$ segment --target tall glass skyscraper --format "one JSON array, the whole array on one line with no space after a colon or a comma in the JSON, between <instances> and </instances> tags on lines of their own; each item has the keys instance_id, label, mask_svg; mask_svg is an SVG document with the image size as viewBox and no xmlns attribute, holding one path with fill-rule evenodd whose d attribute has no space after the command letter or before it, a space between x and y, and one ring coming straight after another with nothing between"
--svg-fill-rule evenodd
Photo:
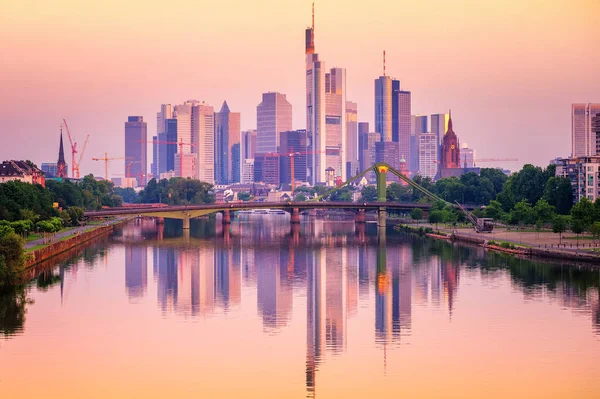
<instances>
[{"instance_id":1,"label":"tall glass skyscraper","mask_svg":"<svg viewBox=\"0 0 600 399\"><path fill-rule=\"evenodd\" d=\"M236 144L239 146L241 133L240 124L240 113L235 113L231 112L225 100L219 113L215 113L215 179L217 184L225 184L239 182L240 175L239 148L237 152L237 158L235 162L233 160L233 148ZM237 170L233 171L235 163ZM235 174L237 180L233 179Z\"/></svg>"},{"instance_id":2,"label":"tall glass skyscraper","mask_svg":"<svg viewBox=\"0 0 600 399\"><path fill-rule=\"evenodd\" d=\"M129 116L127 122L125 122L125 170L129 170L129 177L136 177L139 186L145 186L147 179L147 123L143 121L143 116ZM130 165L128 169L126 165Z\"/></svg>"},{"instance_id":3,"label":"tall glass skyscraper","mask_svg":"<svg viewBox=\"0 0 600 399\"><path fill-rule=\"evenodd\" d=\"M256 144L257 146L256 153L275 153L279 152L280 136L281 132L292 130L292 106L287 100L285 94L272 92L262 94L262 101L257 107L257 135Z\"/></svg>"},{"instance_id":4,"label":"tall glass skyscraper","mask_svg":"<svg viewBox=\"0 0 600 399\"><path fill-rule=\"evenodd\" d=\"M592 118L596 116L596 114L600 113L600 104L582 103L572 104L571 112L572 124L572 157L589 156L596 155L596 135L592 129Z\"/></svg>"}]
</instances>

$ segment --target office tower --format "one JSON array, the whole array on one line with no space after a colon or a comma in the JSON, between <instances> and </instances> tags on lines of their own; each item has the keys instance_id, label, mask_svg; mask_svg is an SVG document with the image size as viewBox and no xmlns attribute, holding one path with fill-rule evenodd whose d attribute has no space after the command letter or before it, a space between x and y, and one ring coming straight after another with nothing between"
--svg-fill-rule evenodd
<instances>
[{"instance_id":1,"label":"office tower","mask_svg":"<svg viewBox=\"0 0 600 399\"><path fill-rule=\"evenodd\" d=\"M397 141L397 121L398 93L400 86L400 81L391 79L389 76L384 75L374 80L375 94L375 131L382 135L382 141Z\"/></svg>"},{"instance_id":2,"label":"office tower","mask_svg":"<svg viewBox=\"0 0 600 399\"><path fill-rule=\"evenodd\" d=\"M231 160L232 164L231 173L231 183L241 183L241 171L242 173L241 164L241 143L239 142L234 144L231 148Z\"/></svg>"},{"instance_id":3,"label":"office tower","mask_svg":"<svg viewBox=\"0 0 600 399\"><path fill-rule=\"evenodd\" d=\"M250 184L254 182L255 181L254 172L254 159L245 159L242 168L242 174L241 183L244 184Z\"/></svg>"},{"instance_id":4,"label":"office tower","mask_svg":"<svg viewBox=\"0 0 600 399\"><path fill-rule=\"evenodd\" d=\"M241 133L240 126L240 113L231 113L226 100L223 104L219 113L215 113L215 148L214 152L215 160L215 180L217 184L227 184L235 182L239 182L239 146ZM232 154L233 146L238 144L238 150L237 169L236 173L237 181L234 181L233 160Z\"/></svg>"},{"instance_id":5,"label":"office tower","mask_svg":"<svg viewBox=\"0 0 600 399\"><path fill-rule=\"evenodd\" d=\"M257 151L257 130L248 130L242 132L242 140L241 157L243 160L250 159L254 159L255 155Z\"/></svg>"},{"instance_id":6,"label":"office tower","mask_svg":"<svg viewBox=\"0 0 600 399\"><path fill-rule=\"evenodd\" d=\"M357 103L346 101L346 140L344 150L346 159L346 179L354 176L359 168L358 159L358 128L357 107Z\"/></svg>"},{"instance_id":7,"label":"office tower","mask_svg":"<svg viewBox=\"0 0 600 399\"><path fill-rule=\"evenodd\" d=\"M174 157L174 168L175 176L178 177L189 178L196 179L198 174L197 169L197 154L180 153L176 153Z\"/></svg>"},{"instance_id":8,"label":"office tower","mask_svg":"<svg viewBox=\"0 0 600 399\"><path fill-rule=\"evenodd\" d=\"M461 147L460 154L460 166L464 168L474 168L475 166L475 150L469 148L467 143L463 143Z\"/></svg>"},{"instance_id":9,"label":"office tower","mask_svg":"<svg viewBox=\"0 0 600 399\"><path fill-rule=\"evenodd\" d=\"M572 157L589 156L596 155L596 138L594 133L592 130L592 118L596 116L596 114L600 113L600 103L592 104L594 103L578 103L576 104L572 104L571 110L572 124Z\"/></svg>"},{"instance_id":10,"label":"office tower","mask_svg":"<svg viewBox=\"0 0 600 399\"><path fill-rule=\"evenodd\" d=\"M56 177L61 178L67 178L68 169L65 161L64 154L63 138L62 131L62 127L61 130L59 148L59 153L56 170Z\"/></svg>"},{"instance_id":11,"label":"office tower","mask_svg":"<svg viewBox=\"0 0 600 399\"><path fill-rule=\"evenodd\" d=\"M285 94L274 92L270 92L262 94L262 101L257 107L257 153L277 153L279 150L279 138L281 132L292 130L292 106L287 100Z\"/></svg>"},{"instance_id":12,"label":"office tower","mask_svg":"<svg viewBox=\"0 0 600 399\"><path fill-rule=\"evenodd\" d=\"M437 134L433 133L419 133L415 136L417 137L418 151L418 162L419 160L418 174L423 177L427 177L434 179L438 170L438 152L439 146L437 140Z\"/></svg>"},{"instance_id":13,"label":"office tower","mask_svg":"<svg viewBox=\"0 0 600 399\"><path fill-rule=\"evenodd\" d=\"M375 142L375 163L386 163L396 170L400 170L400 161L401 155L399 152L399 144L395 142L384 141ZM399 180L397 176L392 174L393 173L388 173L387 181L397 181Z\"/></svg>"},{"instance_id":14,"label":"office tower","mask_svg":"<svg viewBox=\"0 0 600 399\"><path fill-rule=\"evenodd\" d=\"M215 182L214 159L215 148L214 139L214 133L215 129L214 120L215 114L212 106L201 103L196 103L191 108L191 133L192 137L193 151L196 155L196 179L212 184Z\"/></svg>"},{"instance_id":15,"label":"office tower","mask_svg":"<svg viewBox=\"0 0 600 399\"><path fill-rule=\"evenodd\" d=\"M168 148L166 143L166 134L168 126L168 120L173 119L173 107L169 104L162 104L161 109L157 114L157 134L153 138L153 155L152 172L153 176L159 179L160 174L166 172L167 158Z\"/></svg>"},{"instance_id":16,"label":"office tower","mask_svg":"<svg viewBox=\"0 0 600 399\"><path fill-rule=\"evenodd\" d=\"M191 126L192 110L192 106L199 104L199 102L195 100L190 100L179 105L175 105L172 115L177 121L177 143L183 143L183 146L178 146L177 151L185 153L192 153L192 131Z\"/></svg>"},{"instance_id":17,"label":"office tower","mask_svg":"<svg viewBox=\"0 0 600 399\"><path fill-rule=\"evenodd\" d=\"M254 181L277 185L280 184L280 163L278 154L268 153L257 153L254 160Z\"/></svg>"},{"instance_id":18,"label":"office tower","mask_svg":"<svg viewBox=\"0 0 600 399\"><path fill-rule=\"evenodd\" d=\"M428 132L428 117L425 115L411 115L411 125L410 148L410 157L411 165L409 165L410 172L417 173L420 169L419 152L419 142L418 135L424 133Z\"/></svg>"},{"instance_id":19,"label":"office tower","mask_svg":"<svg viewBox=\"0 0 600 399\"><path fill-rule=\"evenodd\" d=\"M438 142L441 147L444 135L448 128L449 114L432 114L430 118L430 126L431 124L430 132L436 134L438 138Z\"/></svg>"},{"instance_id":20,"label":"office tower","mask_svg":"<svg viewBox=\"0 0 600 399\"><path fill-rule=\"evenodd\" d=\"M416 166L412 163L411 156L411 92L400 90L397 93L398 108L397 113L398 129L397 131L399 155L406 159L409 170L413 171ZM412 164L413 169L410 168Z\"/></svg>"},{"instance_id":21,"label":"office tower","mask_svg":"<svg viewBox=\"0 0 600 399\"><path fill-rule=\"evenodd\" d=\"M346 172L346 153L344 152L346 140L346 73L345 69L339 68L332 68L330 72L325 74L326 123L325 128L326 145L324 155L322 151L313 155L320 157L325 156L325 168L333 168L335 178L340 177L345 182Z\"/></svg>"},{"instance_id":22,"label":"office tower","mask_svg":"<svg viewBox=\"0 0 600 399\"><path fill-rule=\"evenodd\" d=\"M143 116L129 116L128 120L125 124L125 169L129 171L129 176L125 177L132 177L136 178L139 187L145 186L147 177L147 123L143 121Z\"/></svg>"},{"instance_id":23,"label":"office tower","mask_svg":"<svg viewBox=\"0 0 600 399\"><path fill-rule=\"evenodd\" d=\"M175 155L178 151L177 139L178 129L177 119L173 118L166 120L166 132L159 135L159 140L170 143L165 145L166 158L165 156L161 156L159 160L159 173L171 172L175 170ZM164 164L164 170L161 170L163 167Z\"/></svg>"},{"instance_id":24,"label":"office tower","mask_svg":"<svg viewBox=\"0 0 600 399\"><path fill-rule=\"evenodd\" d=\"M294 168L294 180L297 181L306 182L307 163L306 146L307 139L306 130L297 130L291 131L282 132L280 138L280 152L283 154L292 154L294 155L280 157L280 183L291 183L292 181L291 165L293 156Z\"/></svg>"},{"instance_id":25,"label":"office tower","mask_svg":"<svg viewBox=\"0 0 600 399\"><path fill-rule=\"evenodd\" d=\"M325 122L326 109L325 105L325 63L319 60L319 56L315 51L314 31L315 33L314 16L314 5L313 3L312 26L306 29L305 34L306 78L306 108L308 147L308 151L312 153L308 155L308 177L309 183L313 185L324 180L326 166L322 159L323 152L326 147Z\"/></svg>"},{"instance_id":26,"label":"office tower","mask_svg":"<svg viewBox=\"0 0 600 399\"><path fill-rule=\"evenodd\" d=\"M372 166L376 163L375 151L375 143L381 141L381 133L371 132L369 133L362 133L359 137L359 156L360 170L361 172L368 168Z\"/></svg>"},{"instance_id":27,"label":"office tower","mask_svg":"<svg viewBox=\"0 0 600 399\"><path fill-rule=\"evenodd\" d=\"M600 155L600 110L596 115L592 117L592 132L594 133L595 137L596 155Z\"/></svg>"}]
</instances>

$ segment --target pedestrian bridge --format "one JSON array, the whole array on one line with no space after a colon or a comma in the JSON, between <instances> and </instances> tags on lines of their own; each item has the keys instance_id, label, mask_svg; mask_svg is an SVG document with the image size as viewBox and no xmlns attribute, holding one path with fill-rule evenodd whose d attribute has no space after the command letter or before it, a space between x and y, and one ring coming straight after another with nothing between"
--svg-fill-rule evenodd
<instances>
[{"instance_id":1,"label":"pedestrian bridge","mask_svg":"<svg viewBox=\"0 0 600 399\"><path fill-rule=\"evenodd\" d=\"M312 200L300 202L295 201L281 202L250 202L220 203L193 205L163 206L139 206L114 208L97 211L85 212L85 217L90 218L130 215L178 219L183 220L184 229L189 229L189 223L190 219L215 213L223 213L223 223L230 223L232 211L263 209L281 209L291 214L291 223L300 223L300 211L305 210L319 209L332 210L348 210L356 212L356 223L365 223L365 211L378 211L378 224L381 228L386 226L387 210L402 211L410 211L418 207L427 213L431 207L431 203L414 203L392 202L386 201L386 194L387 184L386 177L388 172L393 174L412 187L420 191L432 201L439 201L449 204L439 197L422 187L387 164L383 163L378 163L357 175ZM360 179L366 174L371 171L375 172L377 179L377 200L373 202L334 202L324 201L329 195L351 183Z\"/></svg>"}]
</instances>

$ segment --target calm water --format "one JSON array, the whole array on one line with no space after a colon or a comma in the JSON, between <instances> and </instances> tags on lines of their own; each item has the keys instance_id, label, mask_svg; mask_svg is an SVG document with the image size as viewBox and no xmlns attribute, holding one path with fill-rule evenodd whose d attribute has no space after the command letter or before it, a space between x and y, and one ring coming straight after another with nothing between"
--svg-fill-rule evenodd
<instances>
[{"instance_id":1,"label":"calm water","mask_svg":"<svg viewBox=\"0 0 600 399\"><path fill-rule=\"evenodd\" d=\"M357 232L352 222L319 220L304 223L292 234L288 221L265 215L253 223L236 221L224 235L219 223L195 220L186 238L177 224L156 227L151 220L133 223L41 274L26 290L0 298L0 390L2 398L401 398L600 398L600 271L522 260L467 247L396 234L387 236L386 247L378 242L374 225Z\"/></svg>"}]
</instances>

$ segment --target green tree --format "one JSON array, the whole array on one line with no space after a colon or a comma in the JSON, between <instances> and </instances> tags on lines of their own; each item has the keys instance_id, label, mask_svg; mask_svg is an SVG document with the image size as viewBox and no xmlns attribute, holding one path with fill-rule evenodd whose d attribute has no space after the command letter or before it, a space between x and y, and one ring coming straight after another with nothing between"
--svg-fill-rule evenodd
<instances>
[{"instance_id":1,"label":"green tree","mask_svg":"<svg viewBox=\"0 0 600 399\"><path fill-rule=\"evenodd\" d=\"M413 208L410 214L412 219L418 222L419 221L423 219L424 215L424 213L422 209L418 208Z\"/></svg>"},{"instance_id":2,"label":"green tree","mask_svg":"<svg viewBox=\"0 0 600 399\"><path fill-rule=\"evenodd\" d=\"M576 234L577 236L577 243L579 242L579 238L580 234L584 232L585 230L584 222L581 219L571 218L570 228L572 232Z\"/></svg>"},{"instance_id":3,"label":"green tree","mask_svg":"<svg viewBox=\"0 0 600 399\"><path fill-rule=\"evenodd\" d=\"M536 219L534 210L528 202L524 198L519 202L518 202L510 212L509 221L510 224L529 225L534 224Z\"/></svg>"},{"instance_id":4,"label":"green tree","mask_svg":"<svg viewBox=\"0 0 600 399\"><path fill-rule=\"evenodd\" d=\"M567 230L568 222L568 218L562 215L555 215L555 216L552 221L552 228L553 232L559 234L559 243L562 243L562 234Z\"/></svg>"},{"instance_id":5,"label":"green tree","mask_svg":"<svg viewBox=\"0 0 600 399\"><path fill-rule=\"evenodd\" d=\"M337 190L330 194L328 200L334 202L352 202L352 197L353 189L350 187L344 187L342 188Z\"/></svg>"},{"instance_id":6,"label":"green tree","mask_svg":"<svg viewBox=\"0 0 600 399\"><path fill-rule=\"evenodd\" d=\"M295 196L294 200L299 202L303 202L307 200L306 196L302 193L300 193Z\"/></svg>"},{"instance_id":7,"label":"green tree","mask_svg":"<svg viewBox=\"0 0 600 399\"><path fill-rule=\"evenodd\" d=\"M410 202L412 199L412 189L395 182L393 182L387 187L386 191L386 195L387 201L392 202Z\"/></svg>"},{"instance_id":8,"label":"green tree","mask_svg":"<svg viewBox=\"0 0 600 399\"><path fill-rule=\"evenodd\" d=\"M565 215L569 214L573 204L573 192L571 183L569 179L564 177L558 177L552 176L547 180L544 192L543 197L549 204L555 207L557 213Z\"/></svg>"},{"instance_id":9,"label":"green tree","mask_svg":"<svg viewBox=\"0 0 600 399\"><path fill-rule=\"evenodd\" d=\"M590 229L590 233L591 233L595 241L598 241L596 240L600 239L600 222L594 222Z\"/></svg>"},{"instance_id":10,"label":"green tree","mask_svg":"<svg viewBox=\"0 0 600 399\"><path fill-rule=\"evenodd\" d=\"M238 200L243 201L249 201L252 197L250 193L248 192L239 192L237 195Z\"/></svg>"},{"instance_id":11,"label":"green tree","mask_svg":"<svg viewBox=\"0 0 600 399\"><path fill-rule=\"evenodd\" d=\"M580 223L583 229L583 230L587 230L594 222L595 216L595 208L593 203L586 197L582 197L582 199L572 207L571 212L571 216L572 220L576 223Z\"/></svg>"},{"instance_id":12,"label":"green tree","mask_svg":"<svg viewBox=\"0 0 600 399\"><path fill-rule=\"evenodd\" d=\"M536 220L540 220L544 223L550 222L554 216L555 212L555 208L551 205L544 199L540 199L535 205L533 210L535 215Z\"/></svg>"},{"instance_id":13,"label":"green tree","mask_svg":"<svg viewBox=\"0 0 600 399\"><path fill-rule=\"evenodd\" d=\"M81 208L76 206L72 206L67 210L71 219L71 225L74 226L79 226L83 220L84 218L84 210Z\"/></svg>"},{"instance_id":14,"label":"green tree","mask_svg":"<svg viewBox=\"0 0 600 399\"><path fill-rule=\"evenodd\" d=\"M114 189L114 193L122 198L123 203L134 203L138 202L138 195L134 189L130 187L124 188L119 187L115 187Z\"/></svg>"},{"instance_id":15,"label":"green tree","mask_svg":"<svg viewBox=\"0 0 600 399\"><path fill-rule=\"evenodd\" d=\"M377 198L377 190L375 186L369 185L362 187L361 194L361 202L376 202Z\"/></svg>"},{"instance_id":16,"label":"green tree","mask_svg":"<svg viewBox=\"0 0 600 399\"><path fill-rule=\"evenodd\" d=\"M434 191L434 184L432 179L428 177L423 177L417 174L412 180L417 184L429 191L432 192ZM429 198L428 198L419 190L413 187L412 192L412 202L419 202L422 200L425 202L429 202Z\"/></svg>"},{"instance_id":17,"label":"green tree","mask_svg":"<svg viewBox=\"0 0 600 399\"><path fill-rule=\"evenodd\" d=\"M484 212L485 217L491 218L495 220L501 220L504 215L504 210L503 212L502 206L499 201L494 200L493 199L485 209Z\"/></svg>"},{"instance_id":18,"label":"green tree","mask_svg":"<svg viewBox=\"0 0 600 399\"><path fill-rule=\"evenodd\" d=\"M20 236L16 234L12 228L5 226L0 226L0 291L4 291L19 283L23 272L25 260L23 247L24 241Z\"/></svg>"},{"instance_id":19,"label":"green tree","mask_svg":"<svg viewBox=\"0 0 600 399\"><path fill-rule=\"evenodd\" d=\"M435 223L436 227L436 230L438 227L438 223L443 222L444 222L445 218L445 214L443 210L431 210L429 213L428 219L429 223Z\"/></svg>"},{"instance_id":20,"label":"green tree","mask_svg":"<svg viewBox=\"0 0 600 399\"><path fill-rule=\"evenodd\" d=\"M504 185L508 179L508 177L502 170L495 168L482 168L480 171L480 175L481 179L486 178L491 182L494 187L494 198L502 189Z\"/></svg>"},{"instance_id":21,"label":"green tree","mask_svg":"<svg viewBox=\"0 0 600 399\"><path fill-rule=\"evenodd\" d=\"M466 186L456 177L451 177L438 180L435 184L434 190L436 194L445 200L451 203L457 202L462 203L466 202L465 201Z\"/></svg>"}]
</instances>

